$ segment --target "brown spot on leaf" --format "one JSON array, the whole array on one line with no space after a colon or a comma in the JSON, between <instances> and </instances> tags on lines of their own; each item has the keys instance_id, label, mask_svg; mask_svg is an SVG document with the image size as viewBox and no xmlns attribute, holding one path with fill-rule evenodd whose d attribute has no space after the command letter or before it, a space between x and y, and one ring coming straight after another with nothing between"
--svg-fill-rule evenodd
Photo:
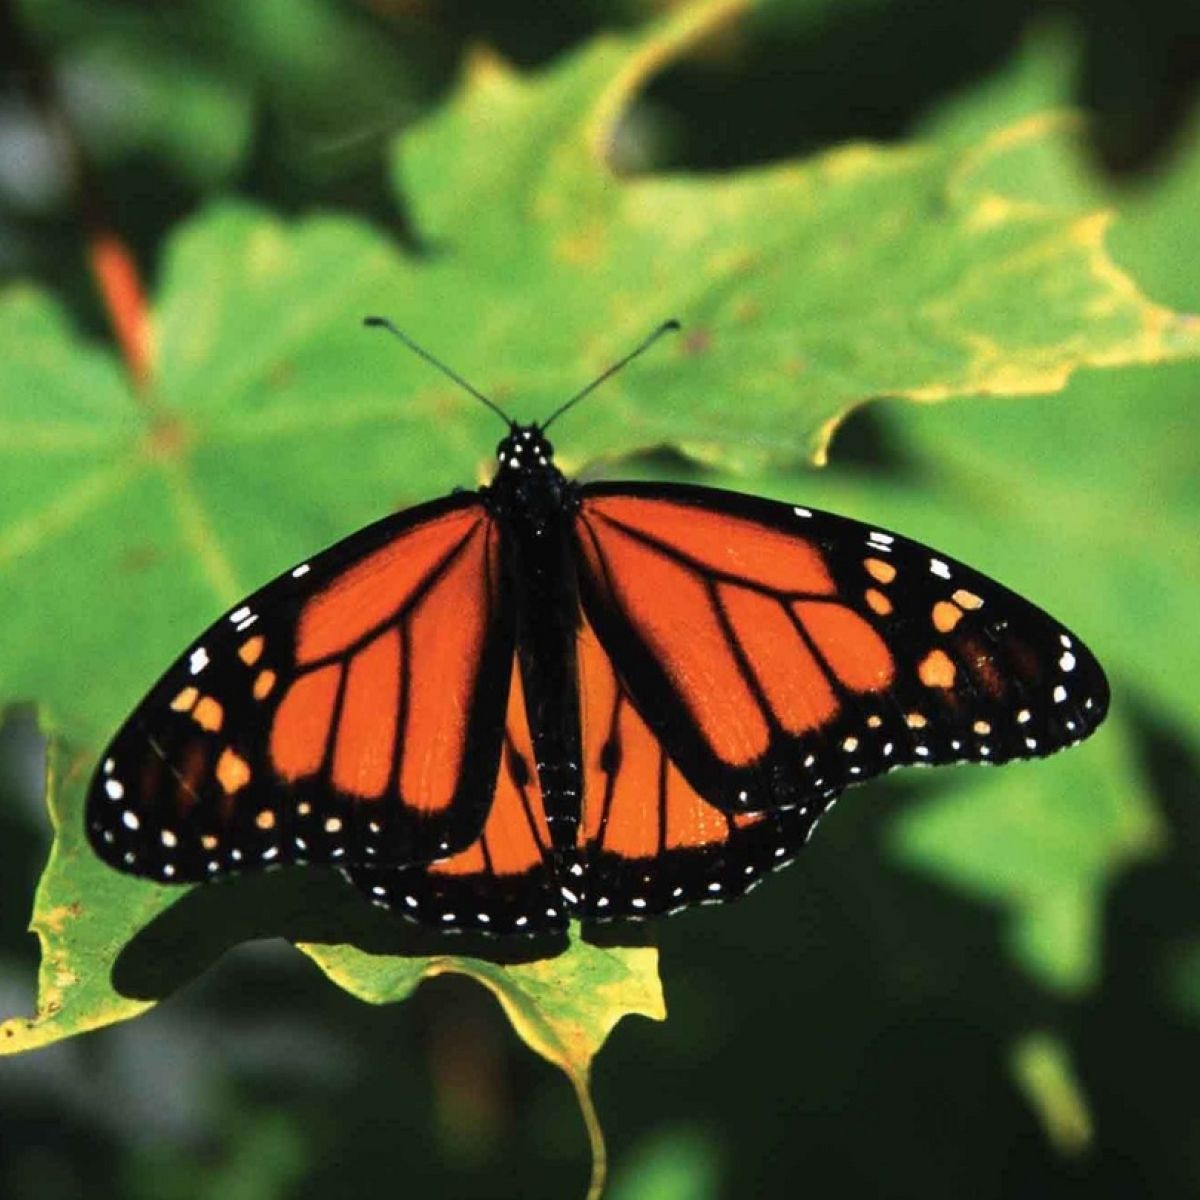
<instances>
[{"instance_id":1,"label":"brown spot on leaf","mask_svg":"<svg viewBox=\"0 0 1200 1200\"><path fill-rule=\"evenodd\" d=\"M161 553L158 547L149 543L127 546L118 558L118 569L124 574L136 574L144 572L153 567L161 559Z\"/></svg>"}]
</instances>

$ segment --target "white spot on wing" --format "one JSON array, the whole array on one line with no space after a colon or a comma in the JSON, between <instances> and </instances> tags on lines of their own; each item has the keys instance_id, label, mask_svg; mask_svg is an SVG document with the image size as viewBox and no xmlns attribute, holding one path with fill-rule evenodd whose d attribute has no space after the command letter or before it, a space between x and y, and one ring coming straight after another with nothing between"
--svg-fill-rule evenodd
<instances>
[{"instance_id":1,"label":"white spot on wing","mask_svg":"<svg viewBox=\"0 0 1200 1200\"><path fill-rule=\"evenodd\" d=\"M936 558L931 558L930 563L930 572L941 579L949 580L951 576L950 568L944 561Z\"/></svg>"},{"instance_id":2,"label":"white spot on wing","mask_svg":"<svg viewBox=\"0 0 1200 1200\"><path fill-rule=\"evenodd\" d=\"M192 675L198 675L208 664L210 660L205 647L199 645L191 654L189 660L189 670Z\"/></svg>"}]
</instances>

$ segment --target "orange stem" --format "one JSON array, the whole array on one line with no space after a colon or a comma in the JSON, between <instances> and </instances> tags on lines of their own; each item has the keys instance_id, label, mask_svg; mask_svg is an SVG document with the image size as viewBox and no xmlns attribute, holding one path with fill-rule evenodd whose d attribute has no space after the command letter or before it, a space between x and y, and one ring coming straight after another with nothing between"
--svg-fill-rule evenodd
<instances>
[{"instance_id":1,"label":"orange stem","mask_svg":"<svg viewBox=\"0 0 1200 1200\"><path fill-rule=\"evenodd\" d=\"M151 328L145 295L135 259L127 246L116 234L96 224L89 233L89 261L114 334L134 385L139 388L144 387L150 378L152 363L152 347Z\"/></svg>"}]
</instances>

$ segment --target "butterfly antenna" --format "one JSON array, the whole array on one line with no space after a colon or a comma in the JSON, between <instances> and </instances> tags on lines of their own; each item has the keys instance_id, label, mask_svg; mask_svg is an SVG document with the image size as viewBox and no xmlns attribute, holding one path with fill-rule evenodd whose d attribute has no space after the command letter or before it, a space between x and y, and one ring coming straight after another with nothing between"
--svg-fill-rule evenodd
<instances>
[{"instance_id":1,"label":"butterfly antenna","mask_svg":"<svg viewBox=\"0 0 1200 1200\"><path fill-rule=\"evenodd\" d=\"M540 429L544 431L556 420L613 375L650 348L660 337L669 332L678 332L681 328L680 321L671 318L659 326L632 351L610 366L589 384L554 411L549 418L540 424Z\"/></svg>"},{"instance_id":2,"label":"butterfly antenna","mask_svg":"<svg viewBox=\"0 0 1200 1200\"><path fill-rule=\"evenodd\" d=\"M386 318L375 316L367 316L362 323L368 327L385 329L402 342L411 350L427 362L436 368L495 413L511 428L515 423L499 406L454 371L416 343Z\"/></svg>"}]
</instances>

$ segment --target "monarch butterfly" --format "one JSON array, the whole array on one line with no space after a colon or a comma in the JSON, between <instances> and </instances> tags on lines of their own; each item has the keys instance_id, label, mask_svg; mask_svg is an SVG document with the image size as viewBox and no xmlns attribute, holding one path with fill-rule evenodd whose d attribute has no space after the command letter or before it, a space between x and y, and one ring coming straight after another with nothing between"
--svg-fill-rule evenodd
<instances>
[{"instance_id":1,"label":"monarch butterfly","mask_svg":"<svg viewBox=\"0 0 1200 1200\"><path fill-rule=\"evenodd\" d=\"M545 430L561 415L677 323L668 322L540 424L521 425L383 319L372 317L507 421L492 483L383 518L268 583L202 633L146 696L104 753L87 797L86 830L99 857L119 870L165 882L194 882L279 864L332 863L372 901L430 927L509 934L558 932L568 921L647 917L737 897L801 850L822 814L845 788L904 764L996 763L1048 754L1088 736L1106 716L1109 686L1092 653L1045 612L963 564L895 533L815 510L710 488L659 483L573 483L557 469Z\"/></svg>"}]
</instances>

